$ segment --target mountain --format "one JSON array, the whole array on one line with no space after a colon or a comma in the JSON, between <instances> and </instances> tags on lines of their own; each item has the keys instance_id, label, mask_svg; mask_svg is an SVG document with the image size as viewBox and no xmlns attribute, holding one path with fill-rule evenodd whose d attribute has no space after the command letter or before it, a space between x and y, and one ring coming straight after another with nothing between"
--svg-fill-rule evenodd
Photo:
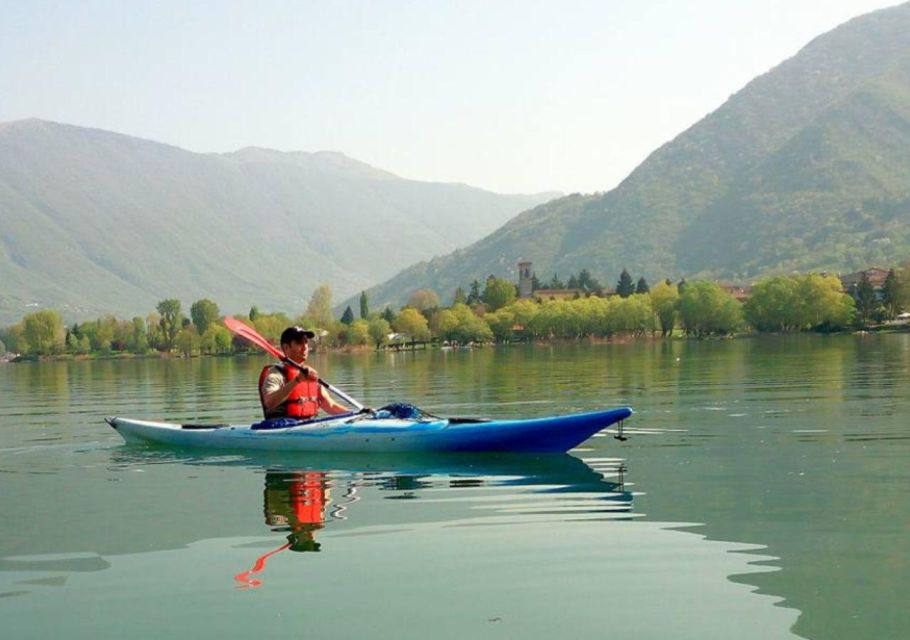
<instances>
[{"instance_id":1,"label":"mountain","mask_svg":"<svg viewBox=\"0 0 910 640\"><path fill-rule=\"evenodd\" d=\"M250 147L230 154L203 154L111 132L37 120L0 124L0 324L12 323L31 310L46 307L62 309L69 318L93 317L108 312L123 316L148 314L161 299L175 297L188 304L207 296L228 311L241 311L255 304L266 310L302 311L316 285L329 282L337 295L348 296L393 275L408 264L467 244L488 233L520 211L559 194L502 195L459 184L430 183L407 180L334 152L288 153Z\"/></svg>"},{"instance_id":2,"label":"mountain","mask_svg":"<svg viewBox=\"0 0 910 640\"><path fill-rule=\"evenodd\" d=\"M751 82L712 113L653 153L616 188L606 193L567 196L522 213L489 236L463 250L415 265L368 292L373 303L402 304L414 288L433 287L447 303L454 289L491 274L516 278L518 260L529 260L543 281L557 273L564 278L585 268L605 284L614 283L623 268L649 279L706 277L745 281L767 274L810 270L851 271L875 264L890 264L910 258L910 7L909 3L858 17L813 40L793 57Z\"/></svg>"}]
</instances>

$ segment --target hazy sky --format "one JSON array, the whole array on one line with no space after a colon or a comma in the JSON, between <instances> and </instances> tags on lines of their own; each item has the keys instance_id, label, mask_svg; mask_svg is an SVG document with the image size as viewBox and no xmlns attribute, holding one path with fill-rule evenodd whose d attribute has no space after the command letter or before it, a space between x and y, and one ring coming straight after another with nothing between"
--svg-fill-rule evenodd
<instances>
[{"instance_id":1,"label":"hazy sky","mask_svg":"<svg viewBox=\"0 0 910 640\"><path fill-rule=\"evenodd\" d=\"M586 1L440 0L335 2L158 0L70 1L0 0L0 122L32 117L107 129L172 144L194 151L228 151L251 145L287 150L335 150L408 178L466 183L502 192L590 191L611 189L651 152L721 104L749 80L796 53L814 37L855 16L897 3L893 0L614 0Z\"/></svg>"}]
</instances>

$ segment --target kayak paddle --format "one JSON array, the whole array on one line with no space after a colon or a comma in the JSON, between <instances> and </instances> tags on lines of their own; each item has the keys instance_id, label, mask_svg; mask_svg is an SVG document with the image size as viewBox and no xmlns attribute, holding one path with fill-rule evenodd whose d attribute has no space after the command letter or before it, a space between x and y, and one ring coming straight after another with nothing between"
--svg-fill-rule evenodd
<instances>
[{"instance_id":1,"label":"kayak paddle","mask_svg":"<svg viewBox=\"0 0 910 640\"><path fill-rule=\"evenodd\" d=\"M307 370L306 366L291 360L277 347L276 347L255 330L232 316L226 316L224 320L225 326L235 334L269 353L278 359L298 369ZM364 409L364 405L354 399L339 389L318 377L319 384L358 410Z\"/></svg>"}]
</instances>

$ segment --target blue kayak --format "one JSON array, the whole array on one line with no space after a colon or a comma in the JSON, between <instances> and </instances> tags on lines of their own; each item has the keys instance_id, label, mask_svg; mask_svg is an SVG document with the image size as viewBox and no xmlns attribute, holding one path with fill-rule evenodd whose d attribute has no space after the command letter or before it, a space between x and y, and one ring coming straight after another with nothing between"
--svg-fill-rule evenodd
<instances>
[{"instance_id":1,"label":"blue kayak","mask_svg":"<svg viewBox=\"0 0 910 640\"><path fill-rule=\"evenodd\" d=\"M629 407L541 418L492 420L473 418L441 418L417 410L411 415L404 416L399 412L380 411L366 414L341 414L302 422L285 419L248 425L183 424L113 417L106 420L128 443L154 443L169 446L235 450L377 452L565 452L577 446L598 432L622 421L633 414Z\"/></svg>"}]
</instances>

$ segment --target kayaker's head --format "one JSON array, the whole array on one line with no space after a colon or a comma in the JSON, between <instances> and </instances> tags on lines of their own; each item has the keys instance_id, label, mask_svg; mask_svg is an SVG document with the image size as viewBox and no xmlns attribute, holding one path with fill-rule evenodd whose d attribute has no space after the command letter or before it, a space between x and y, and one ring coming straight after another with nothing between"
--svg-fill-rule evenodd
<instances>
[{"instance_id":1,"label":"kayaker's head","mask_svg":"<svg viewBox=\"0 0 910 640\"><path fill-rule=\"evenodd\" d=\"M309 341L315 337L315 333L298 326L292 326L284 330L280 339L282 349L287 357L296 362L301 362L307 359L309 348Z\"/></svg>"}]
</instances>

